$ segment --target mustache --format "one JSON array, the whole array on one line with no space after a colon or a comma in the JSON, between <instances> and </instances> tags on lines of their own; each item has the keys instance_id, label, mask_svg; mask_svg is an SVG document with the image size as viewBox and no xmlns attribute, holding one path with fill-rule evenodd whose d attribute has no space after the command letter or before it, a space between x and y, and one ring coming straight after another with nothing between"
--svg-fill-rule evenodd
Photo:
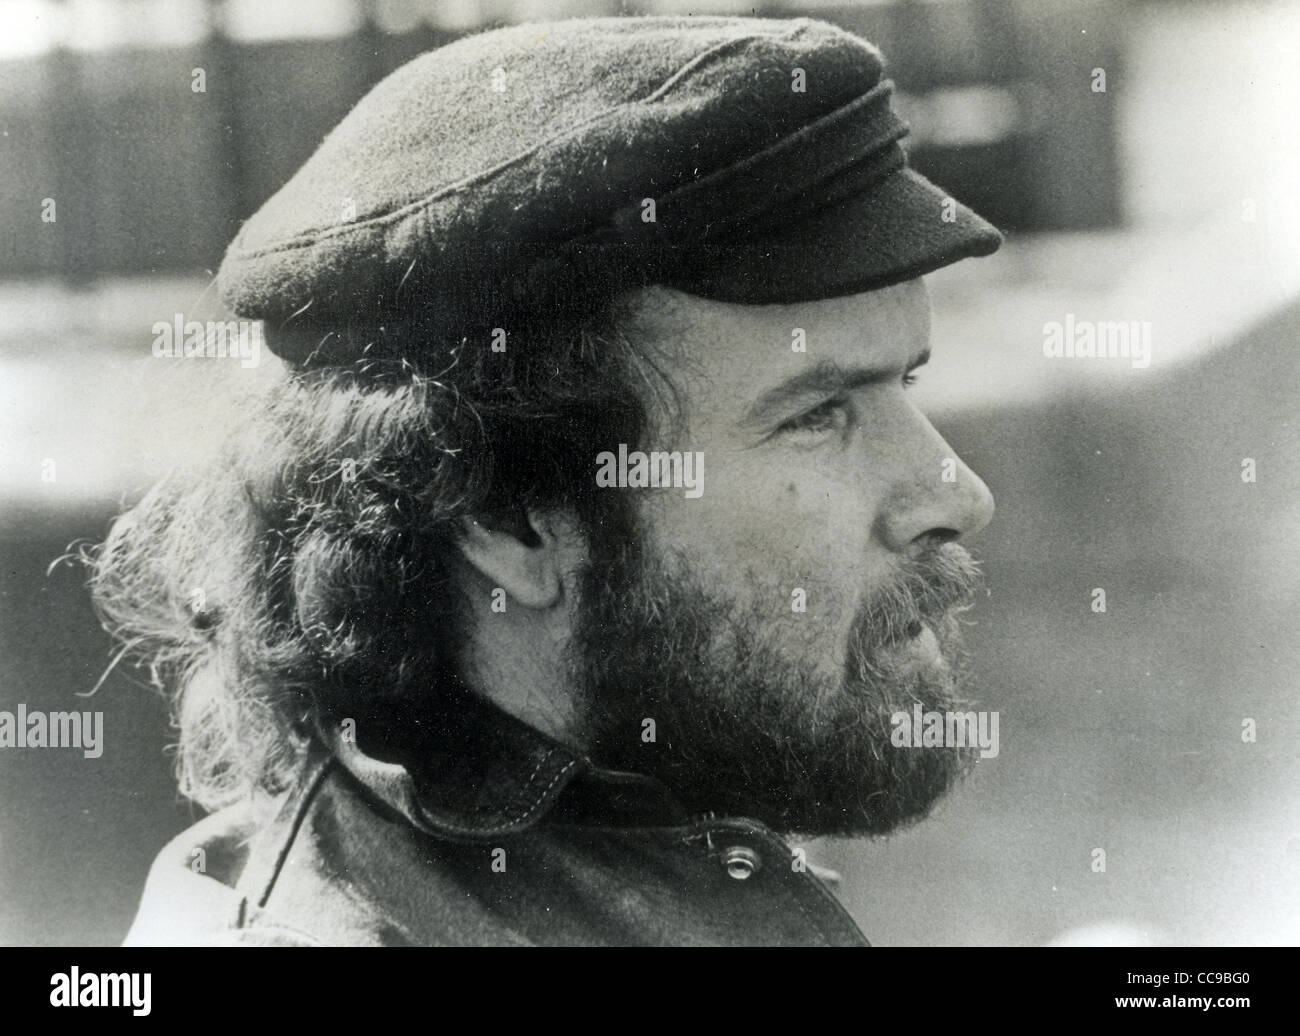
<instances>
[{"instance_id":1,"label":"mustache","mask_svg":"<svg viewBox=\"0 0 1300 1036\"><path fill-rule=\"evenodd\" d=\"M953 614L970 607L985 582L980 565L964 547L954 543L946 543L905 560L895 578L888 586L871 596L856 627L873 643L891 645L901 643L919 634L923 623L935 626L951 619Z\"/></svg>"}]
</instances>

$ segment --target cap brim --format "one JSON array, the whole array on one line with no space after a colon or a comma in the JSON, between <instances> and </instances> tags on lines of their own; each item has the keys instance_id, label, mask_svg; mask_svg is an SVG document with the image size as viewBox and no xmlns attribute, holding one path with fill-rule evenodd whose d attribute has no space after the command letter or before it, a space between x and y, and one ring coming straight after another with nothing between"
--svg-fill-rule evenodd
<instances>
[{"instance_id":1,"label":"cap brim","mask_svg":"<svg viewBox=\"0 0 1300 1036\"><path fill-rule=\"evenodd\" d=\"M965 258L992 254L1004 240L999 230L910 167L902 168L868 191L852 195L791 222L708 250L709 261L670 281L674 287L709 298L754 304L811 301L873 290L918 277Z\"/></svg>"}]
</instances>

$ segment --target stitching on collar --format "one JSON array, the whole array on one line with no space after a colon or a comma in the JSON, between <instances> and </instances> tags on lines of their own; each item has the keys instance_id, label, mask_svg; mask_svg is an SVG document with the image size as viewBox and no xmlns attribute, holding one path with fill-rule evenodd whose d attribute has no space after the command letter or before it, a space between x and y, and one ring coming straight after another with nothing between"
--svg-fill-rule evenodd
<instances>
[{"instance_id":1,"label":"stitching on collar","mask_svg":"<svg viewBox=\"0 0 1300 1036\"><path fill-rule=\"evenodd\" d=\"M558 771L529 808L523 813L507 822L511 826L521 823L539 809L559 780L577 763L577 759L571 759ZM538 766L527 783L531 784L544 763L555 753L553 748Z\"/></svg>"}]
</instances>

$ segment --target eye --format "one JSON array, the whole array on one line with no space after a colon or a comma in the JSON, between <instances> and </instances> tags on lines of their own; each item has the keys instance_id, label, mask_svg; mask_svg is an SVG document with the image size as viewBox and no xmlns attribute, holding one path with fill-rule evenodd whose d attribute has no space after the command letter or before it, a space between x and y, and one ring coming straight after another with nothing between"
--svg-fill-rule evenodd
<instances>
[{"instance_id":1,"label":"eye","mask_svg":"<svg viewBox=\"0 0 1300 1036\"><path fill-rule=\"evenodd\" d=\"M848 399L838 397L826 401L815 407L783 423L777 431L784 433L793 433L809 435L815 435L841 431L847 428L849 423Z\"/></svg>"},{"instance_id":2,"label":"eye","mask_svg":"<svg viewBox=\"0 0 1300 1036\"><path fill-rule=\"evenodd\" d=\"M906 388L915 385L919 379L919 375L912 373L907 373L902 378L902 385Z\"/></svg>"}]
</instances>

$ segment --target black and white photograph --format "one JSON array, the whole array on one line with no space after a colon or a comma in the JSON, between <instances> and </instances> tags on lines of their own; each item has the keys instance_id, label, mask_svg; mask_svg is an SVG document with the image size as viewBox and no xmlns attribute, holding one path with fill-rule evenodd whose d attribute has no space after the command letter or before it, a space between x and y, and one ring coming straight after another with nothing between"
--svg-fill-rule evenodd
<instances>
[{"instance_id":1,"label":"black and white photograph","mask_svg":"<svg viewBox=\"0 0 1300 1036\"><path fill-rule=\"evenodd\" d=\"M1295 947L1300 931L1300 3L1277 0L554 0L8 0L0 4L0 946L114 951L121 975L58 955L34 1001L150 1013L149 948L221 949L206 967L255 968L235 947L784 947L1025 948L1047 963L1089 947L1123 954L1106 1005L1224 1011L1263 1003L1241 966L1179 964L1169 950Z\"/></svg>"}]
</instances>

